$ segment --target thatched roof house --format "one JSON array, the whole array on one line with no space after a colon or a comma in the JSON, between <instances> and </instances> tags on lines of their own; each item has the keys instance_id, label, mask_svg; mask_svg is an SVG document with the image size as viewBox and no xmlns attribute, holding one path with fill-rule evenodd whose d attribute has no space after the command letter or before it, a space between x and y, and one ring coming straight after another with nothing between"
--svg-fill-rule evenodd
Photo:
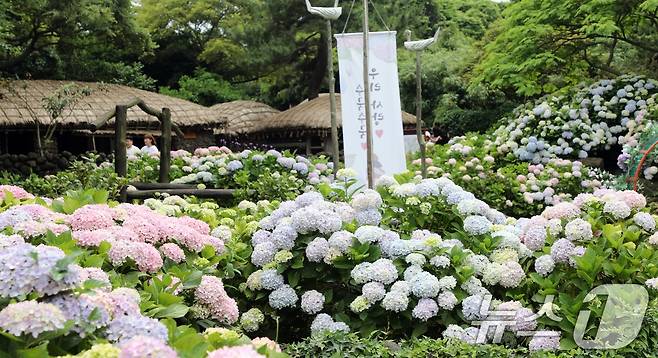
<instances>
[{"instance_id":1,"label":"thatched roof house","mask_svg":"<svg viewBox=\"0 0 658 358\"><path fill-rule=\"evenodd\" d=\"M296 106L266 119L263 123L252 127L250 137L253 141L270 144L281 149L303 149L306 153L331 152L331 119L329 94L321 94L316 99L307 100ZM416 117L406 112L402 112L402 120L405 131L410 131L415 127ZM338 126L342 128L341 105L340 94L336 94L337 118ZM338 136L342 135L340 130Z\"/></svg>"},{"instance_id":2,"label":"thatched roof house","mask_svg":"<svg viewBox=\"0 0 658 358\"><path fill-rule=\"evenodd\" d=\"M312 100L307 100L294 107L268 119L260 128L257 132L273 135L277 132L281 132L286 135L299 135L303 136L308 134L321 135L330 135L331 125L330 100L329 94L320 94L320 96ZM416 120L415 116L403 111L402 116L403 126L408 127L415 126ZM341 104L340 94L336 94L337 120L339 128L342 127Z\"/></svg>"},{"instance_id":3,"label":"thatched roof house","mask_svg":"<svg viewBox=\"0 0 658 358\"><path fill-rule=\"evenodd\" d=\"M113 118L102 129L94 133L89 131L97 118L114 109L116 105L127 103L135 98L139 98L152 108L161 109L166 107L171 110L172 122L182 129L186 137L176 139L180 147L192 147L196 145L214 144L212 129L226 125L226 119L222 114L200 105L185 100L122 85L73 81L37 80L8 81L8 86L0 86L0 133L5 132L4 149L9 150L18 145L12 145L12 139L7 133L16 133L25 140L31 138L30 143L34 140L35 122L44 127L50 126L54 123L44 106L44 98L51 96L64 86L73 83L78 88L84 88L90 91L88 95L82 97L70 108L65 108L60 117L56 119L57 131L61 150L81 151L96 148L97 138L105 138L107 143L101 145L100 150L111 149L113 143L110 139L113 135ZM158 134L159 123L158 119L144 112L135 105L129 109L127 117L129 132L138 135L149 133ZM17 150L22 151L31 150L23 146ZM76 148L67 148L72 145Z\"/></svg>"},{"instance_id":4,"label":"thatched roof house","mask_svg":"<svg viewBox=\"0 0 658 358\"><path fill-rule=\"evenodd\" d=\"M86 87L91 90L91 94L81 99L75 106L72 111L65 110L57 121L60 126L79 129L90 128L99 116L113 109L118 104L126 103L136 97L141 99L151 107L159 109L166 107L170 109L172 114L172 122L182 128L187 127L209 127L220 126L226 123L226 119L219 113L208 108L185 100L122 85L71 81L38 80L12 81L13 92L5 88L0 88L0 126L27 127L33 126L35 118L41 125L48 125L53 122L43 106L43 99L51 95L64 85L73 83L81 87ZM147 114L137 107L131 107L128 112L128 120L129 126L151 128L158 125L158 119Z\"/></svg>"},{"instance_id":5,"label":"thatched roof house","mask_svg":"<svg viewBox=\"0 0 658 358\"><path fill-rule=\"evenodd\" d=\"M263 103L252 101L240 100L238 101L229 102L213 105L210 109L217 114L226 118L227 123L221 130L217 130L216 133L232 136L236 136L247 135L251 133L258 132L269 120L273 116L281 112Z\"/></svg>"}]
</instances>

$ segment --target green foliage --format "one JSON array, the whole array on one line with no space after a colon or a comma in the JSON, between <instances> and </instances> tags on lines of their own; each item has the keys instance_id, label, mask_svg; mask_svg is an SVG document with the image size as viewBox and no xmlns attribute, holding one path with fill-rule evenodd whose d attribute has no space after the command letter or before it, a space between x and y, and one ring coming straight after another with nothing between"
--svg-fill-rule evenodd
<instances>
[{"instance_id":1,"label":"green foliage","mask_svg":"<svg viewBox=\"0 0 658 358\"><path fill-rule=\"evenodd\" d=\"M512 109L513 105L507 100L502 92L486 89L482 86L469 86L470 71L481 55L481 47L480 40L491 23L500 17L500 6L490 1L473 0L467 1L450 1L437 2L437 19L429 24L429 28L423 28L422 32L414 34L414 38L430 37L437 26L442 28L442 34L438 43L423 52L422 61L423 100L422 104L424 121L427 126L434 126L442 136L456 136L471 131L483 131L502 114ZM403 108L409 112L416 113L416 54L405 50L399 50L400 83Z\"/></svg>"},{"instance_id":2,"label":"green foliage","mask_svg":"<svg viewBox=\"0 0 658 358\"><path fill-rule=\"evenodd\" d=\"M576 84L587 78L622 74L631 71L655 77L658 70L654 59L658 51L655 45L658 41L658 20L655 1L637 0L628 1L572 0L551 0L547 1L522 0L512 2L504 11L503 18L493 25L487 37L484 56L475 69L477 76L473 79L473 83L483 82L495 88L523 96L534 96L544 93L550 93L565 86Z\"/></svg>"},{"instance_id":3,"label":"green foliage","mask_svg":"<svg viewBox=\"0 0 658 358\"><path fill-rule=\"evenodd\" d=\"M53 175L41 176L33 173L26 177L6 172L1 172L0 183L10 185L17 185L34 194L46 197L55 198L65 195L67 192L81 190L90 189L105 190L110 198L117 198L121 187L127 183L126 179L117 176L112 166L97 166L96 161L97 157L91 153L80 160L74 161L68 169L57 173Z\"/></svg>"},{"instance_id":4,"label":"green foliage","mask_svg":"<svg viewBox=\"0 0 658 358\"><path fill-rule=\"evenodd\" d=\"M125 63L133 63L152 50L153 45L148 34L136 24L131 0L121 0L109 2L93 0L53 1L42 0L8 1L4 13L12 15L0 19L0 29L7 29L0 54L0 70L16 74L22 77L64 78L97 81L110 81L117 77L116 66Z\"/></svg>"},{"instance_id":5,"label":"green foliage","mask_svg":"<svg viewBox=\"0 0 658 358\"><path fill-rule=\"evenodd\" d=\"M285 350L292 358L303 357L331 358L338 357L394 357L393 352L390 348L386 346L387 341L380 341L373 337L369 339L365 339L354 333L338 333L329 333L310 337L298 342L285 346ZM395 342L390 342L394 346Z\"/></svg>"},{"instance_id":6,"label":"green foliage","mask_svg":"<svg viewBox=\"0 0 658 358\"><path fill-rule=\"evenodd\" d=\"M168 87L161 87L160 92L164 94L185 99L197 103L207 106L211 106L215 104L233 101L243 99L245 95L243 91L223 79L219 76L206 71L198 69L193 76L183 75L179 81L178 85L179 89L172 89Z\"/></svg>"},{"instance_id":7,"label":"green foliage","mask_svg":"<svg viewBox=\"0 0 658 358\"><path fill-rule=\"evenodd\" d=\"M155 80L144 74L144 66L141 62L136 62L131 64L119 63L110 65L109 72L114 74L114 76L109 82L118 84L151 91L155 90Z\"/></svg>"}]
</instances>

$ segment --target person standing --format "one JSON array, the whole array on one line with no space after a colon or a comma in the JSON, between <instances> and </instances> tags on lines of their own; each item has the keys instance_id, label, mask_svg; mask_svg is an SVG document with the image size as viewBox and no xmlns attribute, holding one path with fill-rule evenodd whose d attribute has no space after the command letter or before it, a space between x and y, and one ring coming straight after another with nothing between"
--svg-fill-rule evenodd
<instances>
[{"instance_id":1,"label":"person standing","mask_svg":"<svg viewBox=\"0 0 658 358\"><path fill-rule=\"evenodd\" d=\"M132 138L126 138L126 151L127 157L136 157L140 155L141 155L141 150L137 147L133 145L133 141Z\"/></svg>"},{"instance_id":2,"label":"person standing","mask_svg":"<svg viewBox=\"0 0 658 358\"><path fill-rule=\"evenodd\" d=\"M155 144L155 138L150 134L146 134L144 137L144 141L145 145L141 149L142 154L151 156L159 154L159 150Z\"/></svg>"}]
</instances>

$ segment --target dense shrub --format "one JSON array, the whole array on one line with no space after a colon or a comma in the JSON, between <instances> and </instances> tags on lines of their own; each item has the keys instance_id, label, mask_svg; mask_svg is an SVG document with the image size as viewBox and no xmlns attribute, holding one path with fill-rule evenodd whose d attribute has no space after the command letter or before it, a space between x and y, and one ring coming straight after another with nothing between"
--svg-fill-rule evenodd
<instances>
[{"instance_id":1,"label":"dense shrub","mask_svg":"<svg viewBox=\"0 0 658 358\"><path fill-rule=\"evenodd\" d=\"M494 132L494 141L498 152L502 154L512 153L521 160L536 163L546 163L551 157L572 158L585 158L592 154L600 154L618 144L623 144L623 137L629 130L643 121L643 115L649 107L655 105L658 82L639 76L626 75L612 80L602 80L584 88L575 88L562 95L551 95L519 107L515 112L515 116L505 123Z\"/></svg>"}]
</instances>

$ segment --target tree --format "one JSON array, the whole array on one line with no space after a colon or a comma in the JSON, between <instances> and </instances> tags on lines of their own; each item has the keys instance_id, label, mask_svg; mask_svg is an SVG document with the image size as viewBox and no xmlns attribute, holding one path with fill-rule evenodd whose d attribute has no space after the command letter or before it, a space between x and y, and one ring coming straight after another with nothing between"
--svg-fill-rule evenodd
<instances>
[{"instance_id":1,"label":"tree","mask_svg":"<svg viewBox=\"0 0 658 358\"><path fill-rule=\"evenodd\" d=\"M41 0L9 0L2 3L5 7L4 18L0 17L0 39L5 39L0 47L0 71L16 74L21 77L46 78L62 78L84 80L100 80L111 81L118 77L122 65L135 63L152 50L153 45L147 32L136 25L131 0L71 0L63 1Z\"/></svg>"},{"instance_id":2,"label":"tree","mask_svg":"<svg viewBox=\"0 0 658 358\"><path fill-rule=\"evenodd\" d=\"M523 96L533 96L554 91L564 86L578 83L587 78L616 75L630 71L653 76L658 75L658 0L518 0L508 6L504 12L504 18L495 24L487 36L491 41L485 48L485 54L477 67L474 82L484 82L493 87Z\"/></svg>"},{"instance_id":3,"label":"tree","mask_svg":"<svg viewBox=\"0 0 658 358\"><path fill-rule=\"evenodd\" d=\"M489 0L444 0L436 2L436 21L422 21L417 25L421 29L426 28L428 32L419 35L413 34L417 38L430 36L433 30L440 26L442 30L439 43L423 54L423 116L427 126L434 126L442 136L461 135L468 131L484 130L504 112L512 107L502 93L477 86L469 86L470 72L477 62L482 52L481 39L491 24L495 22L500 16L502 6ZM410 111L414 108L415 94L415 55L403 50L399 52L400 83L403 108ZM433 25L425 26L426 22Z\"/></svg>"},{"instance_id":4,"label":"tree","mask_svg":"<svg viewBox=\"0 0 658 358\"><path fill-rule=\"evenodd\" d=\"M173 89L165 86L160 88L160 92L164 94L184 99L206 106L211 106L215 104L238 100L242 99L248 96L243 88L231 84L224 80L219 76L204 70L200 69L195 72L194 76L185 75L179 80L179 89Z\"/></svg>"}]
</instances>

